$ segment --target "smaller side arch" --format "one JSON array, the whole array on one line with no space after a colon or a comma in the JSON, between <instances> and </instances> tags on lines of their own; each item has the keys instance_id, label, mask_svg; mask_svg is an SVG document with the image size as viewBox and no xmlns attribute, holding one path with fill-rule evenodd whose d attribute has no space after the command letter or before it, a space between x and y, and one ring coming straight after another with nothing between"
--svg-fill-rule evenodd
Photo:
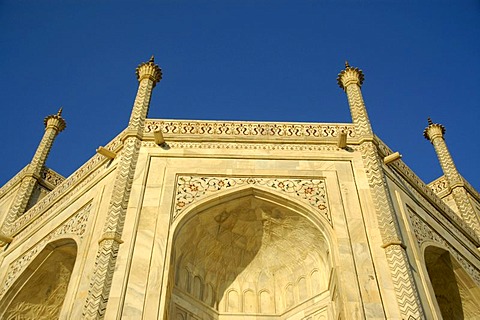
<instances>
[{"instance_id":1,"label":"smaller side arch","mask_svg":"<svg viewBox=\"0 0 480 320\"><path fill-rule=\"evenodd\" d=\"M77 255L77 243L72 239L68 238L64 238L48 243L32 261L12 285L0 302L0 318L5 319L18 319L23 318L30 319L53 319L58 318L66 295L70 279L75 263Z\"/></svg>"},{"instance_id":2,"label":"smaller side arch","mask_svg":"<svg viewBox=\"0 0 480 320\"><path fill-rule=\"evenodd\" d=\"M477 319L480 300L480 288L473 280L454 257L449 250L436 245L429 245L424 247L424 261L429 280L429 291L434 290L430 293L435 297L436 306L444 319Z\"/></svg>"}]
</instances>

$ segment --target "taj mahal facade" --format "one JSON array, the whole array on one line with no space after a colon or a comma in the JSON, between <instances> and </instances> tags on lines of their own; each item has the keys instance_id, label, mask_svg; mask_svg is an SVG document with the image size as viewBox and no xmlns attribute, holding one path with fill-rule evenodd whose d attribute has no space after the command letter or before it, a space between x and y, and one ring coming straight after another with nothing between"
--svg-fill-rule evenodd
<instances>
[{"instance_id":1,"label":"taj mahal facade","mask_svg":"<svg viewBox=\"0 0 480 320\"><path fill-rule=\"evenodd\" d=\"M163 76L153 57L135 70L139 84L128 125L68 178L45 166L56 136L67 127L61 111L45 118L45 132L31 161L0 189L0 319L114 319L231 320L424 319L480 319L480 194L460 175L448 150L443 126L430 120L423 134L434 147L444 175L427 185L373 132L361 91L365 74L347 63L336 79L347 97L352 123L304 123L149 119L148 114L152 92Z\"/></svg>"}]
</instances>

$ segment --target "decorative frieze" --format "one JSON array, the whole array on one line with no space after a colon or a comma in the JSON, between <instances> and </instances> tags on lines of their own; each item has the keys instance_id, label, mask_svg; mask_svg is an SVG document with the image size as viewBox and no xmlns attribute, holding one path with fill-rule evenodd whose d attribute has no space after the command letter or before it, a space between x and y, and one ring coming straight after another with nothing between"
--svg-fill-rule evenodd
<instances>
[{"instance_id":1,"label":"decorative frieze","mask_svg":"<svg viewBox=\"0 0 480 320\"><path fill-rule=\"evenodd\" d=\"M355 126L351 124L329 124L307 123L284 123L262 122L239 122L233 121L229 122L209 121L160 120L147 119L145 123L145 133L152 133L156 130L161 129L163 133L168 134L195 135L203 135L227 137L227 136L262 137L294 137L301 138L310 137L314 138L325 137L337 137L339 133L344 132L350 137L355 137Z\"/></svg>"},{"instance_id":2,"label":"decorative frieze","mask_svg":"<svg viewBox=\"0 0 480 320\"><path fill-rule=\"evenodd\" d=\"M206 142L168 142L168 148L173 149L204 149L239 150L256 150L263 151L261 150L269 151L274 150L297 151L338 151L343 150L334 145L299 144L278 144L256 143L228 143L214 142L210 143ZM143 141L141 146L148 147L158 147L157 143L150 141Z\"/></svg>"},{"instance_id":3,"label":"decorative frieze","mask_svg":"<svg viewBox=\"0 0 480 320\"><path fill-rule=\"evenodd\" d=\"M176 218L193 203L209 195L222 190L232 189L248 185L255 186L262 186L295 198L309 205L332 225L332 220L329 208L327 196L325 180L322 178L313 179L297 178L249 177L229 177L195 176L178 176L176 184L176 197L173 216Z\"/></svg>"},{"instance_id":4,"label":"decorative frieze","mask_svg":"<svg viewBox=\"0 0 480 320\"><path fill-rule=\"evenodd\" d=\"M53 170L45 167L42 171L42 179L48 183L56 187L57 186L62 183L65 179L65 177L64 177Z\"/></svg>"},{"instance_id":5,"label":"decorative frieze","mask_svg":"<svg viewBox=\"0 0 480 320\"><path fill-rule=\"evenodd\" d=\"M92 207L92 202L89 202L80 209L73 215L43 238L31 248L11 263L8 268L7 274L2 282L3 284L0 290L0 298L4 296L4 295L13 283L26 268L29 264L45 247L49 243L58 238L70 235L74 235L79 237L80 241L82 240L85 232L87 223Z\"/></svg>"},{"instance_id":6,"label":"decorative frieze","mask_svg":"<svg viewBox=\"0 0 480 320\"><path fill-rule=\"evenodd\" d=\"M439 195L449 191L449 188L448 183L445 177L446 176L442 176L428 184L428 187L437 195Z\"/></svg>"}]
</instances>

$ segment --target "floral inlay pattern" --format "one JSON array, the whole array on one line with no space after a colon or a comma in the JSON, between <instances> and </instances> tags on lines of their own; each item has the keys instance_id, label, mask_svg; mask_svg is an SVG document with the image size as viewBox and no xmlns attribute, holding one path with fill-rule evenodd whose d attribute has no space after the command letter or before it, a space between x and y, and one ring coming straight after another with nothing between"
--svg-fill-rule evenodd
<instances>
[{"instance_id":1,"label":"floral inlay pattern","mask_svg":"<svg viewBox=\"0 0 480 320\"><path fill-rule=\"evenodd\" d=\"M287 195L301 200L314 208L332 225L331 215L328 207L328 203L325 180L321 178L313 179L288 178L250 177L218 177L196 176L177 176L175 208L174 209L174 217L176 217L194 202L208 195L218 191L235 188L247 185L256 185L273 189Z\"/></svg>"}]
</instances>

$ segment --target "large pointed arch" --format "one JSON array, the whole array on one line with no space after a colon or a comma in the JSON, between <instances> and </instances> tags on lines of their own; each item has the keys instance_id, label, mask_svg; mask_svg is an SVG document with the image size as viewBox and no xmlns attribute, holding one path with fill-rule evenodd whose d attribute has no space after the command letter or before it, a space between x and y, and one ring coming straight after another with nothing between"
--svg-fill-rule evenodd
<instances>
[{"instance_id":1,"label":"large pointed arch","mask_svg":"<svg viewBox=\"0 0 480 320\"><path fill-rule=\"evenodd\" d=\"M77 243L72 239L61 239L48 243L42 250L33 260L13 284L0 303L0 319L58 319L67 291L68 286L77 255Z\"/></svg>"},{"instance_id":2,"label":"large pointed arch","mask_svg":"<svg viewBox=\"0 0 480 320\"><path fill-rule=\"evenodd\" d=\"M173 232L169 282L168 288L172 288L166 309L170 316L174 318L177 313L182 315L190 309L193 314L202 319L232 319L247 314L267 315L276 319L283 319L287 313L292 314L303 308L315 309L315 296L328 292L331 268L333 264L330 252L331 234L330 225L319 215L303 203L291 199L261 187L248 186L232 190L224 191L203 199L177 217L172 226Z\"/></svg>"}]
</instances>

